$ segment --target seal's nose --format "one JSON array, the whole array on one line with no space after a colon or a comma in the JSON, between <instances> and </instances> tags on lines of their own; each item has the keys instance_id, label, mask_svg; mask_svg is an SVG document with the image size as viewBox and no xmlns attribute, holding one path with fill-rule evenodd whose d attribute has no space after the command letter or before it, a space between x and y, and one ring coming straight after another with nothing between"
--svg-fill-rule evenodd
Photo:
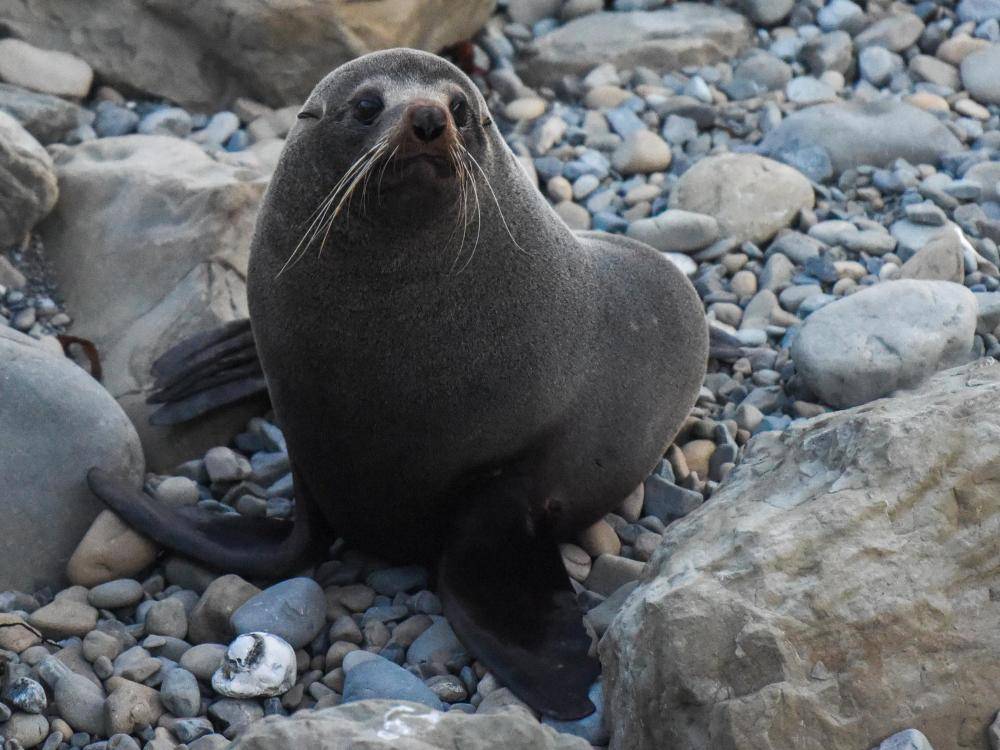
<instances>
[{"instance_id":1,"label":"seal's nose","mask_svg":"<svg viewBox=\"0 0 1000 750\"><path fill-rule=\"evenodd\" d=\"M412 131L419 140L428 143L434 141L444 133L447 125L447 113L441 106L429 104L422 104L411 107L408 111L408 117Z\"/></svg>"}]
</instances>

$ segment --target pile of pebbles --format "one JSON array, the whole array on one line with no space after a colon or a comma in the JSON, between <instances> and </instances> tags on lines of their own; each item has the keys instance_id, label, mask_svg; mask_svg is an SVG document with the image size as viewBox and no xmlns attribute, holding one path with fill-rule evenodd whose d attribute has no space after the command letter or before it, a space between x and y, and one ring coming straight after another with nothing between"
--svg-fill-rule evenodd
<instances>
[{"instance_id":1,"label":"pile of pebbles","mask_svg":"<svg viewBox=\"0 0 1000 750\"><path fill-rule=\"evenodd\" d=\"M51 338L66 331L73 321L61 305L45 261L40 237L27 237L21 246L11 249L8 255L0 254L0 326L8 326L34 338L51 342L54 351L61 352L61 346Z\"/></svg>"},{"instance_id":2,"label":"pile of pebbles","mask_svg":"<svg viewBox=\"0 0 1000 750\"><path fill-rule=\"evenodd\" d=\"M328 706L366 697L403 698L446 710L489 711L520 702L465 650L445 618L427 569L419 566L395 567L346 547L341 539L330 548L328 560L298 577L261 589L235 575L219 575L181 558L169 557L149 569L147 560L118 555L111 560L112 571L73 568L78 578L119 576L91 587L77 586L56 593L0 593L0 658L12 687L0 697L0 716L11 714L0 730L29 748L44 740L43 747L128 748L130 740L153 750L175 747L174 739L195 750L221 747L250 722L267 715ZM706 422L698 422L691 434L705 435L672 450L655 473L611 514L561 549L565 564L587 614L584 622L600 637L634 585L667 524L698 507L704 500L688 462L718 476L734 463L739 449L723 424L705 434ZM197 506L211 512L284 519L294 515L291 477L284 438L279 428L264 418L254 418L230 447L218 446L166 476L149 475L145 488L160 502L174 506ZM601 745L607 740L600 713L578 722L553 722L558 727ZM252 634L279 656L261 661L260 670L246 663L247 644L233 638L240 634ZM88 535L73 557L96 560L102 550L87 549L96 540ZM275 672L274 663L286 664L289 673ZM220 670L229 647L229 670ZM140 706L122 714L122 705Z\"/></svg>"}]
</instances>

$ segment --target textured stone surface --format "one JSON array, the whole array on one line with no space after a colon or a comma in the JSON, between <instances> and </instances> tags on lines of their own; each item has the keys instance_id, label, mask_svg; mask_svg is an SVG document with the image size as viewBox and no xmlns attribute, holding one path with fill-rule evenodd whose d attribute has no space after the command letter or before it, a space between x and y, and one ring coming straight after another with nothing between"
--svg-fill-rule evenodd
<instances>
[{"instance_id":1,"label":"textured stone surface","mask_svg":"<svg viewBox=\"0 0 1000 750\"><path fill-rule=\"evenodd\" d=\"M519 71L526 82L533 84L550 83L567 74L584 75L600 63L610 62L620 69L642 65L661 71L678 69L683 66L709 64L737 55L750 44L750 26L741 15L728 10L690 2L680 2L667 9L626 13L594 13L574 20L535 40L520 62Z\"/></svg>"},{"instance_id":2,"label":"textured stone surface","mask_svg":"<svg viewBox=\"0 0 1000 750\"><path fill-rule=\"evenodd\" d=\"M253 726L233 743L231 750L272 750L276 748L308 748L312 750L434 750L445 747L466 750L490 750L497 747L506 750L589 750L590 744L581 738L559 733L541 724L523 710L511 709L488 715L468 715L461 711L439 712L419 704L397 701L368 700L288 718L269 717Z\"/></svg>"},{"instance_id":3,"label":"textured stone surface","mask_svg":"<svg viewBox=\"0 0 1000 750\"><path fill-rule=\"evenodd\" d=\"M768 240L793 221L801 209L813 207L814 201L813 189L806 178L795 169L769 159L751 154L725 154L705 158L683 174L670 196L670 207L713 216L718 222L723 235L759 243Z\"/></svg>"},{"instance_id":4,"label":"textured stone surface","mask_svg":"<svg viewBox=\"0 0 1000 750\"><path fill-rule=\"evenodd\" d=\"M141 447L130 421L101 385L70 360L49 353L37 341L0 326L0 423L10 438L0 456L0 476L10 478L3 492L3 536L19 543L0 545L0 589L33 590L36 586L49 585L65 580L65 568L70 555L103 505L86 486L86 471L95 465L139 483L144 471Z\"/></svg>"},{"instance_id":5,"label":"textured stone surface","mask_svg":"<svg viewBox=\"0 0 1000 750\"><path fill-rule=\"evenodd\" d=\"M93 113L73 103L57 97L30 91L21 87L0 83L0 109L11 115L44 146L62 140L72 131L82 124L89 124L94 118Z\"/></svg>"},{"instance_id":6,"label":"textured stone surface","mask_svg":"<svg viewBox=\"0 0 1000 750\"><path fill-rule=\"evenodd\" d=\"M990 359L936 375L917 391L757 436L746 456L710 503L669 527L644 576L600 645L615 749L686 748L852 750L872 747L904 726L921 730L935 748L987 748L987 730L996 711L995 685L1000 678L1000 611L991 600L990 587L1000 573L997 539L1000 532L1000 366Z\"/></svg>"},{"instance_id":7,"label":"textured stone surface","mask_svg":"<svg viewBox=\"0 0 1000 750\"><path fill-rule=\"evenodd\" d=\"M1000 44L994 44L984 49L969 55L962 61L961 68L962 83L973 97L984 104L1000 104L1000 82L997 71L1000 70Z\"/></svg>"},{"instance_id":8,"label":"textured stone surface","mask_svg":"<svg viewBox=\"0 0 1000 750\"><path fill-rule=\"evenodd\" d=\"M973 293L963 286L951 282L908 279L879 284L828 305L809 317L793 343L792 354L797 369L810 389L825 402L836 407L855 406L889 394L899 388L913 387L930 374L966 360L971 351L977 318L977 304Z\"/></svg>"},{"instance_id":9,"label":"textured stone surface","mask_svg":"<svg viewBox=\"0 0 1000 750\"><path fill-rule=\"evenodd\" d=\"M15 35L37 46L70 52L90 63L102 81L159 94L189 108L208 109L244 94L272 105L301 103L316 82L334 67L369 50L398 46L409 46L435 51L473 36L493 10L496 0L329 0L325 2L288 2L284 0L197 0L181 3L170 0L91 0L85 4L60 0L4 0L3 22Z\"/></svg>"},{"instance_id":10,"label":"textured stone surface","mask_svg":"<svg viewBox=\"0 0 1000 750\"><path fill-rule=\"evenodd\" d=\"M961 143L934 115L904 103L885 100L866 104L835 103L818 105L801 110L784 119L781 124L767 135L761 144L761 152L783 161L802 149L819 146L827 152L835 173L861 165L885 166L902 157L913 164L927 163L936 164L942 155L961 150Z\"/></svg>"},{"instance_id":11,"label":"textured stone surface","mask_svg":"<svg viewBox=\"0 0 1000 750\"><path fill-rule=\"evenodd\" d=\"M29 231L52 210L59 194L52 160L41 144L10 115L0 110L0 248L19 243Z\"/></svg>"},{"instance_id":12,"label":"textured stone surface","mask_svg":"<svg viewBox=\"0 0 1000 750\"><path fill-rule=\"evenodd\" d=\"M130 416L139 432L151 470L169 468L231 438L251 415L244 409L227 410L193 425L170 428L147 425L152 407L144 402L152 386L150 368L156 357L185 337L247 314L244 283L250 236L265 182L258 174L219 163L195 145L174 137L133 135L88 142L79 146L53 148L62 199L40 228L66 304L75 317L72 333L94 340L102 356L105 385Z\"/></svg>"}]
</instances>

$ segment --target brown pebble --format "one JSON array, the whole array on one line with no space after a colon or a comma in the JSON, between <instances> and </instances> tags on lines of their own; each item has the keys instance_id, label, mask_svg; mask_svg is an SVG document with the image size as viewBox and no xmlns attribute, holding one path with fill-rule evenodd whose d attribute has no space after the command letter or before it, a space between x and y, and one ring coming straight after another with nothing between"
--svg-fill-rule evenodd
<instances>
[{"instance_id":1,"label":"brown pebble","mask_svg":"<svg viewBox=\"0 0 1000 750\"><path fill-rule=\"evenodd\" d=\"M700 476L708 476L710 459L716 448L714 441L706 439L699 439L686 443L682 449L688 468Z\"/></svg>"},{"instance_id":2,"label":"brown pebble","mask_svg":"<svg viewBox=\"0 0 1000 750\"><path fill-rule=\"evenodd\" d=\"M602 519L593 524L579 534L578 539L579 546L585 550L592 558L603 554L618 555L621 549L621 542L613 527L606 521Z\"/></svg>"},{"instance_id":3,"label":"brown pebble","mask_svg":"<svg viewBox=\"0 0 1000 750\"><path fill-rule=\"evenodd\" d=\"M67 576L72 583L90 587L121 578L130 578L152 564L156 557L157 547L153 542L134 531L110 511L105 510L98 515L72 555L67 566Z\"/></svg>"},{"instance_id":4,"label":"brown pebble","mask_svg":"<svg viewBox=\"0 0 1000 750\"><path fill-rule=\"evenodd\" d=\"M644 483L640 483L636 487L623 501L618 510L620 515L627 521L631 523L637 521L641 513L644 501Z\"/></svg>"},{"instance_id":5,"label":"brown pebble","mask_svg":"<svg viewBox=\"0 0 1000 750\"><path fill-rule=\"evenodd\" d=\"M672 470L677 481L682 481L689 475L690 471L686 458L682 450L675 444L670 446L667 452L666 457L671 466Z\"/></svg>"},{"instance_id":6,"label":"brown pebble","mask_svg":"<svg viewBox=\"0 0 1000 750\"><path fill-rule=\"evenodd\" d=\"M359 649L358 645L344 641L332 643L326 654L326 669L331 670L340 667L346 654Z\"/></svg>"}]
</instances>

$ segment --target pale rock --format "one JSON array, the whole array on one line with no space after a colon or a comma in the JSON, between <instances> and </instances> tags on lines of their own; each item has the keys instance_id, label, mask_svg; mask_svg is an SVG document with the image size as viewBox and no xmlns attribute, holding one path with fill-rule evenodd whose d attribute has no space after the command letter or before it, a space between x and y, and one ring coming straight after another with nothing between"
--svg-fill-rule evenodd
<instances>
[{"instance_id":1,"label":"pale rock","mask_svg":"<svg viewBox=\"0 0 1000 750\"><path fill-rule=\"evenodd\" d=\"M900 278L939 280L963 284L965 276L964 253L962 244L955 232L949 228L940 232L903 264L900 270Z\"/></svg>"},{"instance_id":2,"label":"pale rock","mask_svg":"<svg viewBox=\"0 0 1000 750\"><path fill-rule=\"evenodd\" d=\"M150 92L193 110L215 110L242 95L275 106L303 102L313 86L333 68L366 52L393 47L411 47L435 52L474 36L494 11L496 0L337 0L289 3L284 0L225 0L177 4L174 0L92 0L68 3L63 0L15 0L4 4L4 29L36 46L65 51L85 60L104 83Z\"/></svg>"},{"instance_id":3,"label":"pale rock","mask_svg":"<svg viewBox=\"0 0 1000 750\"><path fill-rule=\"evenodd\" d=\"M798 171L770 159L752 154L722 154L704 158L683 174L671 193L670 207L713 216L717 220L723 235L760 244L770 239L781 229L791 224L802 209L813 208L815 197L809 181Z\"/></svg>"},{"instance_id":4,"label":"pale rock","mask_svg":"<svg viewBox=\"0 0 1000 750\"><path fill-rule=\"evenodd\" d=\"M964 362L970 356L977 319L977 304L973 293L961 285L950 282L906 279L877 284L827 305L807 318L790 349L798 372L810 389L829 405L841 408L863 404L902 388L912 388L934 372Z\"/></svg>"},{"instance_id":5,"label":"pale rock","mask_svg":"<svg viewBox=\"0 0 1000 750\"><path fill-rule=\"evenodd\" d=\"M862 165L885 166L903 158L913 164L936 164L943 155L961 150L961 143L936 117L908 104L887 100L868 103L835 103L812 106L791 114L766 135L760 146L761 152L779 160L791 159L805 148L821 148L828 155L834 174Z\"/></svg>"},{"instance_id":6,"label":"pale rock","mask_svg":"<svg viewBox=\"0 0 1000 750\"><path fill-rule=\"evenodd\" d=\"M154 726L165 712L157 690L117 676L108 679L106 684L110 692L104 704L105 720L105 730L108 735L133 733L139 726Z\"/></svg>"},{"instance_id":7,"label":"pale rock","mask_svg":"<svg viewBox=\"0 0 1000 750\"><path fill-rule=\"evenodd\" d=\"M604 62L620 70L642 65L659 71L676 70L687 65L707 65L736 56L750 46L751 28L746 19L733 11L692 2L679 2L668 8L649 11L599 12L577 18L534 40L519 59L518 70L525 82L534 85L554 82L564 75L583 76Z\"/></svg>"},{"instance_id":8,"label":"pale rock","mask_svg":"<svg viewBox=\"0 0 1000 750\"><path fill-rule=\"evenodd\" d=\"M281 695L292 687L296 678L296 658L294 649L283 639L267 633L254 632L239 636L228 647L222 664L212 678L212 687L217 693L232 698L255 698Z\"/></svg>"},{"instance_id":9,"label":"pale rock","mask_svg":"<svg viewBox=\"0 0 1000 750\"><path fill-rule=\"evenodd\" d=\"M961 63L961 81L970 94L979 102L985 104L1000 104L1000 77L997 72L1000 68L1000 44L992 44L990 46L966 56Z\"/></svg>"},{"instance_id":10,"label":"pale rock","mask_svg":"<svg viewBox=\"0 0 1000 750\"><path fill-rule=\"evenodd\" d=\"M720 233L719 224L713 216L679 209L670 209L652 217L631 222L626 235L644 242L661 251L668 252L692 252L705 248L717 239Z\"/></svg>"},{"instance_id":11,"label":"pale rock","mask_svg":"<svg viewBox=\"0 0 1000 750\"><path fill-rule=\"evenodd\" d=\"M59 193L52 159L40 143L11 116L4 111L0 111L0 204L0 247L4 248L18 243L54 208Z\"/></svg>"},{"instance_id":12,"label":"pale rock","mask_svg":"<svg viewBox=\"0 0 1000 750\"><path fill-rule=\"evenodd\" d=\"M138 430L151 470L164 470L229 440L253 414L248 406L229 409L186 426L158 427L147 424L153 407L145 403L152 387L151 362L185 337L246 315L245 278L250 239L265 180L260 174L221 164L192 143L172 137L134 135L96 140L74 147L53 148L61 195L58 205L40 229L67 307L74 312L74 333L94 341L102 355L105 387L116 397Z\"/></svg>"},{"instance_id":13,"label":"pale rock","mask_svg":"<svg viewBox=\"0 0 1000 750\"><path fill-rule=\"evenodd\" d=\"M110 510L104 510L99 513L74 551L66 567L66 575L71 582L78 585L93 586L120 578L137 574L152 564L156 557L158 548L152 541L133 530Z\"/></svg>"},{"instance_id":14,"label":"pale rock","mask_svg":"<svg viewBox=\"0 0 1000 750\"><path fill-rule=\"evenodd\" d=\"M669 527L638 588L629 597L600 644L612 746L620 750L710 747L751 750L763 747L861 750L915 722L934 748L987 748L987 731L998 708L991 687L1000 681L1000 611L991 600L989 584L1000 572L993 550L1000 527L1000 481L996 435L1000 430L1000 364L985 360L934 376L917 391L754 436L745 457L707 504Z\"/></svg>"},{"instance_id":15,"label":"pale rock","mask_svg":"<svg viewBox=\"0 0 1000 750\"><path fill-rule=\"evenodd\" d=\"M515 706L496 713L467 714L459 709L443 713L423 705L406 701L364 700L332 708L297 714L291 718L272 716L252 725L236 739L229 750L272 750L276 748L308 748L312 750L343 750L363 747L367 750L431 750L435 748L451 747L466 750L491 750L498 747L507 750L590 750L590 744L582 738L560 733L538 722L527 710Z\"/></svg>"},{"instance_id":16,"label":"pale rock","mask_svg":"<svg viewBox=\"0 0 1000 750\"><path fill-rule=\"evenodd\" d=\"M138 482L144 472L140 443L129 421L99 383L65 357L53 355L36 341L5 327L0 327L0 380L3 384L3 396L0 400L0 424L17 438L17 450L0 451L0 476L19 477L19 481L8 484L4 496L4 536L20 541L15 545L0 545L0 589L31 590L38 586L63 582L69 555L103 506L87 487L86 472L95 465Z\"/></svg>"},{"instance_id":17,"label":"pale rock","mask_svg":"<svg viewBox=\"0 0 1000 750\"><path fill-rule=\"evenodd\" d=\"M79 99L88 95L93 79L93 71L88 63L73 55L53 49L40 49L20 39L0 39L0 80L42 93Z\"/></svg>"},{"instance_id":18,"label":"pale rock","mask_svg":"<svg viewBox=\"0 0 1000 750\"><path fill-rule=\"evenodd\" d=\"M659 135L647 130L639 130L627 136L624 141L615 151L612 156L612 166L623 175L644 174L666 170L671 163L672 153L669 145Z\"/></svg>"}]
</instances>

